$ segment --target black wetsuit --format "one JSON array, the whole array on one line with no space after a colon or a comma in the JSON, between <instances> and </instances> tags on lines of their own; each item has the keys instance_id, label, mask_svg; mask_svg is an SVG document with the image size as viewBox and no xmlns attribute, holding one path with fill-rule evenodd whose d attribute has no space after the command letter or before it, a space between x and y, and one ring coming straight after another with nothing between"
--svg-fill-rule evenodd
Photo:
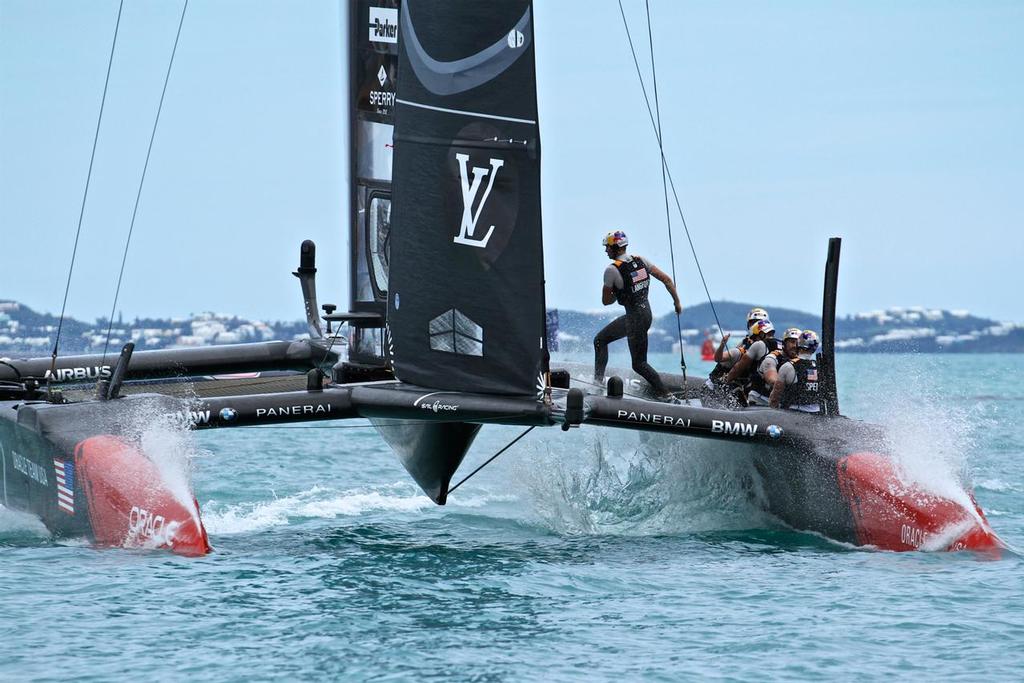
<instances>
[{"instance_id":1,"label":"black wetsuit","mask_svg":"<svg viewBox=\"0 0 1024 683\"><path fill-rule=\"evenodd\" d=\"M649 268L642 258L626 255L622 260L617 260L613 263L622 276L623 288L615 290L616 301L625 308L625 315L615 319L600 331L594 338L595 358L595 379L602 382L608 361L608 345L612 342L626 337L632 361L632 369L649 383L658 395L667 393L658 373L647 361L648 349L648 330L652 323L652 315L648 301L650 278Z\"/></svg>"}]
</instances>

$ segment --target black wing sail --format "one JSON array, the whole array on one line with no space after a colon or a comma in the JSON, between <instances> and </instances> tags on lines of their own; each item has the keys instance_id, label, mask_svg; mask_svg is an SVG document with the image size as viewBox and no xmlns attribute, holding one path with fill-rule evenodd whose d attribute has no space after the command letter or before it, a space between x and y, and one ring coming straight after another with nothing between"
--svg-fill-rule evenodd
<instances>
[{"instance_id":1,"label":"black wing sail","mask_svg":"<svg viewBox=\"0 0 1024 683\"><path fill-rule=\"evenodd\" d=\"M546 350L543 266L540 196L540 154L531 3L519 1L481 2L470 0L431 2L405 1L400 9L399 80L395 118L390 289L388 300L389 354L399 380L439 389L521 395L537 393Z\"/></svg>"}]
</instances>

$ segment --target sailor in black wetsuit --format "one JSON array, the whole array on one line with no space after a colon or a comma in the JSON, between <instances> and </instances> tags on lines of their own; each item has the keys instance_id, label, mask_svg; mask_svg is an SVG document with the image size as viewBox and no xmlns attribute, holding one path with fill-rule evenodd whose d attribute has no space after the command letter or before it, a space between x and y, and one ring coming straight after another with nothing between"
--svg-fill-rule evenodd
<instances>
[{"instance_id":1,"label":"sailor in black wetsuit","mask_svg":"<svg viewBox=\"0 0 1024 683\"><path fill-rule=\"evenodd\" d=\"M607 234L602 242L607 255L614 262L605 270L602 302L605 306L619 302L625 309L625 315L615 319L599 332L594 339L595 357L595 381L603 384L605 371L608 361L608 345L612 342L625 337L628 343L633 370L649 383L658 397L664 399L671 398L657 372L647 361L648 345L648 330L652 323L652 315L648 300L650 278L653 277L663 283L673 299L676 313L681 314L682 308L672 279L647 260L637 256L626 255L628 239L624 231L615 231Z\"/></svg>"},{"instance_id":2,"label":"sailor in black wetsuit","mask_svg":"<svg viewBox=\"0 0 1024 683\"><path fill-rule=\"evenodd\" d=\"M770 407L779 407L813 413L820 413L819 392L819 384L815 356L819 343L817 334L810 330L804 330L797 339L798 356L780 366L770 397Z\"/></svg>"}]
</instances>

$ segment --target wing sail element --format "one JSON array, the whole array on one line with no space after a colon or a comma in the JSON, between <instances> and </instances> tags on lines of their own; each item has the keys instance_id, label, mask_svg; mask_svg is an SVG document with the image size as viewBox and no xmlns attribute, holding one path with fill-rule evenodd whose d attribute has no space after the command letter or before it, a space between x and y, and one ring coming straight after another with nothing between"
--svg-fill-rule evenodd
<instances>
[{"instance_id":1,"label":"wing sail element","mask_svg":"<svg viewBox=\"0 0 1024 683\"><path fill-rule=\"evenodd\" d=\"M388 300L389 353L397 377L404 382L432 388L494 394L535 395L546 352L544 285L540 201L540 158L531 3L519 1L426 3L406 0L401 7L399 39L399 83L396 102L390 282Z\"/></svg>"}]
</instances>

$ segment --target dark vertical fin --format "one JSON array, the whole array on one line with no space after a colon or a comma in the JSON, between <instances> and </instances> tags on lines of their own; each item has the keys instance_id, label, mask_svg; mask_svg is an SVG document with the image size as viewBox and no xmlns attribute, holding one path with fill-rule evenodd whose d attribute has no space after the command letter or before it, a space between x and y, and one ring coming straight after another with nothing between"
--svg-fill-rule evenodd
<instances>
[{"instance_id":1,"label":"dark vertical fin","mask_svg":"<svg viewBox=\"0 0 1024 683\"><path fill-rule=\"evenodd\" d=\"M468 451L482 425L457 422L446 423L432 422L414 423L390 420L370 419L378 431L399 457L403 465L420 487L436 503L443 506L446 502L448 489L452 478Z\"/></svg>"},{"instance_id":2,"label":"dark vertical fin","mask_svg":"<svg viewBox=\"0 0 1024 683\"><path fill-rule=\"evenodd\" d=\"M835 237L829 240L824 283L821 338L821 350L818 355L823 413L827 415L839 415L839 409L835 365L835 332L836 302L841 244L841 238Z\"/></svg>"},{"instance_id":3,"label":"dark vertical fin","mask_svg":"<svg viewBox=\"0 0 1024 683\"><path fill-rule=\"evenodd\" d=\"M398 89L395 129L392 267L388 305L389 350L397 378L431 388L513 395L536 394L543 386L542 364L546 352L544 288L540 201L540 155L531 3L521 0L424 2L405 0L400 16L399 69L402 77Z\"/></svg>"}]
</instances>

